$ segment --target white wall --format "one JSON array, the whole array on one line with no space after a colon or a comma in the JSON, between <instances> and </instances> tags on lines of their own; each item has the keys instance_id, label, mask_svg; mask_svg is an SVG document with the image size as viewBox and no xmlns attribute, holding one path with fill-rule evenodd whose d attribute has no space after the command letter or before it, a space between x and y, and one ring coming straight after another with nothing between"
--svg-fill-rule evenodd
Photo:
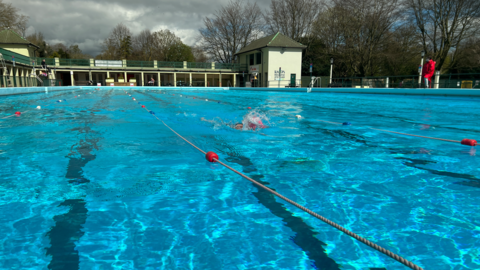
<instances>
[{"instance_id":1,"label":"white wall","mask_svg":"<svg viewBox=\"0 0 480 270\"><path fill-rule=\"evenodd\" d=\"M287 86L290 82L290 78L291 74L296 74L296 79L301 80L302 51L301 49L286 48L282 54L281 48L269 48L268 57L268 80L270 84L269 87L283 87ZM282 71L285 71L285 78L279 83L274 81L274 72L279 70L279 67L281 67Z\"/></svg>"},{"instance_id":2,"label":"white wall","mask_svg":"<svg viewBox=\"0 0 480 270\"><path fill-rule=\"evenodd\" d=\"M263 81L261 85L264 87L267 87L268 85L268 76L272 76L271 75L268 68L269 68L269 52L270 48L266 47L267 48L263 48L262 51L263 57L262 55L263 70L261 71L262 73L262 81ZM267 75L267 77L265 77L265 73L269 73Z\"/></svg>"}]
</instances>

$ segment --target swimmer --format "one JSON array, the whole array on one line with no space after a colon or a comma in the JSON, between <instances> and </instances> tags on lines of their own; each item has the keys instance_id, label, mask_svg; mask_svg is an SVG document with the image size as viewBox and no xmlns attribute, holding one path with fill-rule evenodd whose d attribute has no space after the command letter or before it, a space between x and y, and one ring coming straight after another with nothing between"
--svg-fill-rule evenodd
<instances>
[{"instance_id":1,"label":"swimmer","mask_svg":"<svg viewBox=\"0 0 480 270\"><path fill-rule=\"evenodd\" d=\"M243 128L243 124L241 123L236 123L233 128L237 130L242 130Z\"/></svg>"},{"instance_id":2,"label":"swimmer","mask_svg":"<svg viewBox=\"0 0 480 270\"><path fill-rule=\"evenodd\" d=\"M244 116L242 122L240 122L233 124L227 123L217 116L218 120L208 120L203 117L199 120L209 122L215 124L219 124L219 122L224 125L228 126L233 129L238 130L255 130L268 128L268 126L264 125L259 115L255 113L252 112Z\"/></svg>"},{"instance_id":3,"label":"swimmer","mask_svg":"<svg viewBox=\"0 0 480 270\"><path fill-rule=\"evenodd\" d=\"M219 118L218 117L219 121L205 119L203 116L200 120L203 121L211 123L216 124L219 122L220 122L225 125L237 130L242 130L243 128L243 124L241 123L232 124L226 123L221 119Z\"/></svg>"},{"instance_id":4,"label":"swimmer","mask_svg":"<svg viewBox=\"0 0 480 270\"><path fill-rule=\"evenodd\" d=\"M244 117L242 127L245 126L247 126L249 130L250 129L254 130L259 129L264 129L268 127L264 125L259 116L255 115L248 114Z\"/></svg>"}]
</instances>

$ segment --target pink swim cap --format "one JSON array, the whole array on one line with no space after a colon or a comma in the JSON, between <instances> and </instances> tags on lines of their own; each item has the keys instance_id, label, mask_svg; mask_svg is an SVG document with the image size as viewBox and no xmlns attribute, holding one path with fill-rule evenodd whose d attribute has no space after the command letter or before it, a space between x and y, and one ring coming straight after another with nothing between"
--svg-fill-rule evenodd
<instances>
[{"instance_id":1,"label":"pink swim cap","mask_svg":"<svg viewBox=\"0 0 480 270\"><path fill-rule=\"evenodd\" d=\"M255 116L256 117L252 117L251 121L252 120L255 122L250 122L250 120L248 124L249 128L250 128L254 130L258 127L261 128L265 128L265 126L259 117Z\"/></svg>"}]
</instances>

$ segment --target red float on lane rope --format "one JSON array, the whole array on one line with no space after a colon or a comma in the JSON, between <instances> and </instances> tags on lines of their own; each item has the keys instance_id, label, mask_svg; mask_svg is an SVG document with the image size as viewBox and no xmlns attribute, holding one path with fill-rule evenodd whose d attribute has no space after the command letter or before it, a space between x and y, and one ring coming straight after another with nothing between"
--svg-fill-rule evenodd
<instances>
[{"instance_id":1,"label":"red float on lane rope","mask_svg":"<svg viewBox=\"0 0 480 270\"><path fill-rule=\"evenodd\" d=\"M145 108L145 105L142 105L142 108Z\"/></svg>"},{"instance_id":2,"label":"red float on lane rope","mask_svg":"<svg viewBox=\"0 0 480 270\"><path fill-rule=\"evenodd\" d=\"M17 112L19 111L15 112L15 115L21 115L21 112Z\"/></svg>"},{"instance_id":3,"label":"red float on lane rope","mask_svg":"<svg viewBox=\"0 0 480 270\"><path fill-rule=\"evenodd\" d=\"M472 139L463 139L461 142L462 145L476 146L477 145L477 141Z\"/></svg>"},{"instance_id":4,"label":"red float on lane rope","mask_svg":"<svg viewBox=\"0 0 480 270\"><path fill-rule=\"evenodd\" d=\"M217 154L211 151L210 151L206 153L206 159L210 162L216 162L212 159L216 159L219 160L219 158Z\"/></svg>"},{"instance_id":5,"label":"red float on lane rope","mask_svg":"<svg viewBox=\"0 0 480 270\"><path fill-rule=\"evenodd\" d=\"M249 111L251 108L252 107L248 107Z\"/></svg>"}]
</instances>

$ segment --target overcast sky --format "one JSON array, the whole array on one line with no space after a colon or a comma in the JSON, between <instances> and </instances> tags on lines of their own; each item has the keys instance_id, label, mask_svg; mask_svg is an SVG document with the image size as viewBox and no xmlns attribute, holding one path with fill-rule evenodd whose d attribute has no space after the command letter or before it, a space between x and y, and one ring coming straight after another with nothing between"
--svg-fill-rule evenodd
<instances>
[{"instance_id":1,"label":"overcast sky","mask_svg":"<svg viewBox=\"0 0 480 270\"><path fill-rule=\"evenodd\" d=\"M68 46L72 44L78 44L82 51L95 56L101 52L101 44L115 26L119 23L124 23L135 35L146 28L155 31L163 29L168 29L178 35L186 45L194 45L197 41L199 33L198 29L203 27L203 18L211 15L220 7L227 4L230 0L102 0L93 1L88 0L4 0L4 3L10 3L18 9L20 13L29 16L27 35L31 34L36 31L44 34L47 43L52 44L61 42ZM258 4L263 11L269 6L270 0L259 0Z\"/></svg>"}]
</instances>

